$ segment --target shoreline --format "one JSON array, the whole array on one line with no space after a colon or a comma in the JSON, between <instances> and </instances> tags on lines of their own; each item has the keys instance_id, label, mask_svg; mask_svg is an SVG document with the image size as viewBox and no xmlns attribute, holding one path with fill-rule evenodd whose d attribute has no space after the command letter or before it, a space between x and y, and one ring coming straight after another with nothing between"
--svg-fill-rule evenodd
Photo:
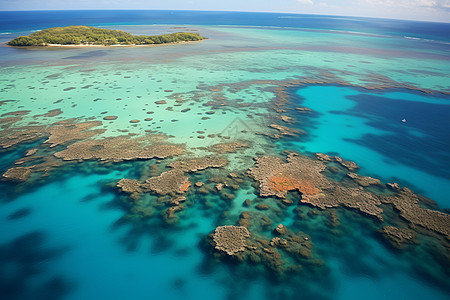
<instances>
[{"instance_id":1,"label":"shoreline","mask_svg":"<svg viewBox=\"0 0 450 300\"><path fill-rule=\"evenodd\" d=\"M72 44L68 45L58 44L48 44L44 46L14 46L8 45L8 42L3 43L2 45L6 47L25 49L37 49L60 48L85 48L108 47L116 47L120 48L124 47L144 47L165 46L195 43L204 41L206 38L205 39L196 41L184 41L172 43L152 44L145 44L139 45L135 44L125 45L120 44L108 45L81 44L75 44L77 45Z\"/></svg>"}]
</instances>

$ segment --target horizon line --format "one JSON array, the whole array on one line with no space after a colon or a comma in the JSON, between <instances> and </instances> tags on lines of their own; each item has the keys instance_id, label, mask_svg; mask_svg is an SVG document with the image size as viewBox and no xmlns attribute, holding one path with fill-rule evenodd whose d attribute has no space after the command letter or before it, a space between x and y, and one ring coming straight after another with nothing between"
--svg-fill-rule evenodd
<instances>
[{"instance_id":1,"label":"horizon line","mask_svg":"<svg viewBox=\"0 0 450 300\"><path fill-rule=\"evenodd\" d=\"M448 22L442 21L415 20L414 19L398 18L375 17L361 16L344 15L334 14L320 14L312 13L304 14L306 13L286 12L264 11L252 11L230 10L223 10L181 9L160 9L138 8L110 8L106 9L96 8L91 9L38 9L4 10L0 10L0 12L27 12L50 11L187 11L210 12L225 12L248 13L257 13L278 14L297 15L314 16L335 17L352 18L371 19L386 20L399 21L422 22L427 23L446 24L450 24L450 19Z\"/></svg>"}]
</instances>

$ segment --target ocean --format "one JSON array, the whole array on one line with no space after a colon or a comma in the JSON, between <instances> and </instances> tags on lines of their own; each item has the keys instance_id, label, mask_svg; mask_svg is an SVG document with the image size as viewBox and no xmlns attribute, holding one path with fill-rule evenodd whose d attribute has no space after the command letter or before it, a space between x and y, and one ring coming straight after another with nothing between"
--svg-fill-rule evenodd
<instances>
[{"instance_id":1,"label":"ocean","mask_svg":"<svg viewBox=\"0 0 450 300\"><path fill-rule=\"evenodd\" d=\"M0 171L4 180L0 181L0 298L4 299L357 299L447 299L449 294L449 248L450 166L450 24L365 18L242 12L101 10L97 11L40 11L0 12ZM147 47L14 48L3 45L8 41L49 27L87 25L148 35L185 31L197 32L208 39L199 42ZM225 225L246 227L250 234L245 247L232 256L215 247L215 229ZM261 179L256 171L263 169L262 157L271 157L273 176ZM392 227L404 229L407 235L388 239L380 231ZM266 187L270 192L263 196L264 184L285 175L291 181ZM377 210L358 203L361 193L376 202ZM310 194L331 197L327 205L308 201ZM378 179L380 183L360 184L353 173ZM410 217L410 212L424 211L434 223L430 225L420 218ZM334 156L357 163L359 170L340 163ZM418 199L411 210L402 210L408 199ZM278 223L288 227L288 233L279 235L276 230ZM316 160L316 152L330 155L330 161ZM193 160L185 165L175 166L181 160ZM397 182L404 190L386 185ZM302 164L290 167L298 156ZM284 198L276 193L288 190Z\"/></svg>"}]
</instances>

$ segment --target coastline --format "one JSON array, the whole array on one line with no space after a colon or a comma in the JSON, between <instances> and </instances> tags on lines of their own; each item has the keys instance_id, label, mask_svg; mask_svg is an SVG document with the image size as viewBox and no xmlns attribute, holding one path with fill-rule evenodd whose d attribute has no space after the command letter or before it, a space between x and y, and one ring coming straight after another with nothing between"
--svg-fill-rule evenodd
<instances>
[{"instance_id":1,"label":"coastline","mask_svg":"<svg viewBox=\"0 0 450 300\"><path fill-rule=\"evenodd\" d=\"M135 44L127 45L118 44L112 45L102 45L82 44L72 45L54 44L48 44L45 46L14 46L8 45L8 42L3 43L2 45L6 47L18 48L23 49L36 49L59 48L86 48L109 47L120 47L118 48L127 47L146 47L165 46L195 43L204 41L206 38L205 39L196 41L184 41L172 43L154 44L147 44L139 45Z\"/></svg>"}]
</instances>

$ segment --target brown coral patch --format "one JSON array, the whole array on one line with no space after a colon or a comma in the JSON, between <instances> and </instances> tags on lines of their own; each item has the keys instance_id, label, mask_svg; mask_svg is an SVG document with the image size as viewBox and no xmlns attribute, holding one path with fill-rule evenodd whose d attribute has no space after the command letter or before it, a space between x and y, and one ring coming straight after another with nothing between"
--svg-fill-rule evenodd
<instances>
[{"instance_id":1,"label":"brown coral patch","mask_svg":"<svg viewBox=\"0 0 450 300\"><path fill-rule=\"evenodd\" d=\"M246 227L240 226L220 226L215 229L213 236L213 240L215 244L215 249L222 251L230 255L235 255L236 253L244 251L245 249L247 239L250 237L250 233Z\"/></svg>"},{"instance_id":2,"label":"brown coral patch","mask_svg":"<svg viewBox=\"0 0 450 300\"><path fill-rule=\"evenodd\" d=\"M296 136L299 134L305 134L305 132L289 128L288 127L277 124L270 124L269 127L277 130L281 133L279 134L290 136Z\"/></svg>"},{"instance_id":3,"label":"brown coral patch","mask_svg":"<svg viewBox=\"0 0 450 300\"><path fill-rule=\"evenodd\" d=\"M29 177L31 173L31 169L26 167L17 167L15 168L11 168L6 171L2 176L3 178L1 179L8 181L19 182L26 181Z\"/></svg>"},{"instance_id":4,"label":"brown coral patch","mask_svg":"<svg viewBox=\"0 0 450 300\"><path fill-rule=\"evenodd\" d=\"M399 188L398 185L392 185L396 190L397 194L393 196L385 196L381 198L384 203L391 203L400 212L400 216L409 222L435 232L443 235L448 239L450 239L450 215L445 213L434 210L422 208L420 205L420 200L422 197L414 193L407 188Z\"/></svg>"},{"instance_id":5,"label":"brown coral patch","mask_svg":"<svg viewBox=\"0 0 450 300\"><path fill-rule=\"evenodd\" d=\"M45 136L45 126L28 126L26 127L14 128L6 129L2 130L0 137L0 146L3 148L9 148L15 145L25 142L29 142L29 143L37 141Z\"/></svg>"},{"instance_id":6,"label":"brown coral patch","mask_svg":"<svg viewBox=\"0 0 450 300\"><path fill-rule=\"evenodd\" d=\"M29 110L22 110L18 111L8 112L1 115L1 117L8 116L22 116L27 114L31 111Z\"/></svg>"},{"instance_id":7,"label":"brown coral patch","mask_svg":"<svg viewBox=\"0 0 450 300\"><path fill-rule=\"evenodd\" d=\"M191 182L187 179L181 184L180 188L179 188L181 193L183 193L187 191L191 185Z\"/></svg>"},{"instance_id":8,"label":"brown coral patch","mask_svg":"<svg viewBox=\"0 0 450 300\"><path fill-rule=\"evenodd\" d=\"M379 206L382 204L379 198L375 195L360 188L345 188L329 180L322 172L326 169L326 165L322 162L302 155L297 155L290 153L287 158L287 163L276 157L266 156L256 159L255 167L251 168L249 172L250 176L259 182L259 192L261 196L276 196L280 198L285 198L288 191L297 190L302 193L301 202L306 203L324 209L343 205L347 207L359 210L364 213L370 215L375 216L381 220L383 211Z\"/></svg>"},{"instance_id":9,"label":"brown coral patch","mask_svg":"<svg viewBox=\"0 0 450 300\"><path fill-rule=\"evenodd\" d=\"M57 116L63 113L63 111L62 110L58 108L58 109L49 110L47 113L39 115L35 115L34 117L52 117Z\"/></svg>"},{"instance_id":10,"label":"brown coral patch","mask_svg":"<svg viewBox=\"0 0 450 300\"><path fill-rule=\"evenodd\" d=\"M149 179L142 185L145 189L149 191L153 191L161 195L164 195L172 193L182 193L186 192L191 184L188 178L184 176L184 172L177 170L171 170L167 171L156 177L153 177Z\"/></svg>"},{"instance_id":11,"label":"brown coral patch","mask_svg":"<svg viewBox=\"0 0 450 300\"><path fill-rule=\"evenodd\" d=\"M297 107L295 108L297 111L304 112L308 112L312 111L310 108L306 107Z\"/></svg>"},{"instance_id":12,"label":"brown coral patch","mask_svg":"<svg viewBox=\"0 0 450 300\"><path fill-rule=\"evenodd\" d=\"M104 133L106 129L99 129L91 130L91 128L100 126L103 123L100 121L91 121L79 123L74 123L67 119L67 121L55 123L56 125L51 127L48 131L50 134L49 138L44 142L51 144L50 147L54 147L58 145L63 145L73 141L86 139L98 134Z\"/></svg>"},{"instance_id":13,"label":"brown coral patch","mask_svg":"<svg viewBox=\"0 0 450 300\"><path fill-rule=\"evenodd\" d=\"M0 106L2 106L8 103L9 102L14 102L18 100L0 100Z\"/></svg>"},{"instance_id":14,"label":"brown coral patch","mask_svg":"<svg viewBox=\"0 0 450 300\"><path fill-rule=\"evenodd\" d=\"M323 163L304 156L297 156L291 153L287 158L288 163L284 163L281 159L276 157L266 156L260 158L256 158L256 162L255 167L251 168L249 172L250 176L259 182L260 186L259 194L262 196L276 196L280 198L286 197L287 191L298 190L305 194L318 194L322 188L330 185L328 181L321 173L326 167Z\"/></svg>"},{"instance_id":15,"label":"brown coral patch","mask_svg":"<svg viewBox=\"0 0 450 300\"><path fill-rule=\"evenodd\" d=\"M111 161L115 162L129 160L160 158L164 158L181 154L184 151L184 147L180 145L158 144L152 144L151 137L131 138L128 136L120 136L118 137L108 138L93 140L89 140L78 142L69 146L65 150L55 153L55 156L64 160L92 160Z\"/></svg>"},{"instance_id":16,"label":"brown coral patch","mask_svg":"<svg viewBox=\"0 0 450 300\"><path fill-rule=\"evenodd\" d=\"M35 148L33 149L28 150L25 154L25 156L30 156L36 154L36 152L39 150Z\"/></svg>"},{"instance_id":17,"label":"brown coral patch","mask_svg":"<svg viewBox=\"0 0 450 300\"><path fill-rule=\"evenodd\" d=\"M316 194L320 192L319 188L314 187L310 181L289 177L281 176L275 176L267 178L270 189L279 192L285 192L293 190L298 190L302 192L302 194Z\"/></svg>"},{"instance_id":18,"label":"brown coral patch","mask_svg":"<svg viewBox=\"0 0 450 300\"><path fill-rule=\"evenodd\" d=\"M131 198L135 200L139 199L139 195L143 192L141 186L140 182L138 180L130 179L126 179L124 178L119 181L116 186L118 187L120 191L125 193L129 193Z\"/></svg>"},{"instance_id":19,"label":"brown coral patch","mask_svg":"<svg viewBox=\"0 0 450 300\"><path fill-rule=\"evenodd\" d=\"M180 170L184 172L195 172L209 168L218 168L226 166L228 164L228 160L224 158L218 157L207 156L200 158L184 159L180 159L167 165L174 169Z\"/></svg>"},{"instance_id":20,"label":"brown coral patch","mask_svg":"<svg viewBox=\"0 0 450 300\"><path fill-rule=\"evenodd\" d=\"M391 226L387 226L377 230L385 239L388 242L394 247L398 249L403 249L409 245L415 243L415 234L413 230L406 228L399 228Z\"/></svg>"},{"instance_id":21,"label":"brown coral patch","mask_svg":"<svg viewBox=\"0 0 450 300\"><path fill-rule=\"evenodd\" d=\"M366 187L372 185L377 185L381 186L382 185L380 180L375 178L362 176L358 174L354 173L348 173L347 176L353 180L358 184L361 186Z\"/></svg>"},{"instance_id":22,"label":"brown coral patch","mask_svg":"<svg viewBox=\"0 0 450 300\"><path fill-rule=\"evenodd\" d=\"M338 163L342 166L346 168L351 171L354 171L360 168L359 167L355 162L345 160L340 157L336 156L331 156L321 153L316 153L316 158L319 160L326 162L331 162L333 161Z\"/></svg>"},{"instance_id":23,"label":"brown coral patch","mask_svg":"<svg viewBox=\"0 0 450 300\"><path fill-rule=\"evenodd\" d=\"M249 145L245 143L239 142L233 142L229 143L221 143L213 145L207 149L210 150L208 151L219 153L234 153L240 150L244 149L249 148Z\"/></svg>"},{"instance_id":24,"label":"brown coral patch","mask_svg":"<svg viewBox=\"0 0 450 300\"><path fill-rule=\"evenodd\" d=\"M15 123L22 120L22 117L18 116L14 117L8 117L0 118L0 124L6 124L1 127L7 127L13 123Z\"/></svg>"},{"instance_id":25,"label":"brown coral patch","mask_svg":"<svg viewBox=\"0 0 450 300\"><path fill-rule=\"evenodd\" d=\"M379 197L369 192L364 191L362 188L346 188L336 185L332 186L324 189L321 193L314 195L304 195L300 201L323 209L341 206L341 205L350 208L356 209L368 215L374 216L383 221L382 215L383 211L379 206L382 204Z\"/></svg>"}]
</instances>

